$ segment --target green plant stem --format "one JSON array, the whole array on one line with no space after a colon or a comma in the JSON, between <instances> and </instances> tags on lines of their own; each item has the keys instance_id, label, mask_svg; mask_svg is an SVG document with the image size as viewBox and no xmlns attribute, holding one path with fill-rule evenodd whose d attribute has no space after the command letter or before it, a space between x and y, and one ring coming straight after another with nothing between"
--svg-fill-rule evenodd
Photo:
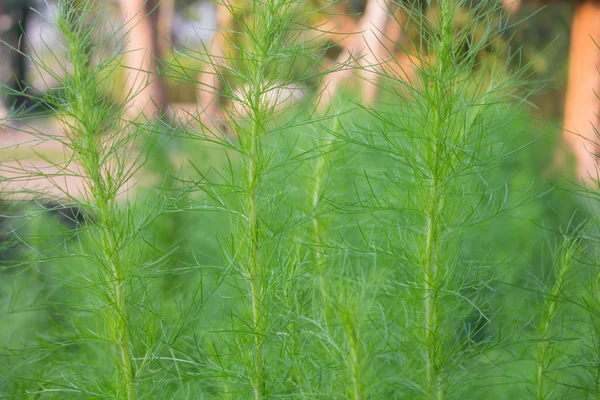
<instances>
[{"instance_id":1,"label":"green plant stem","mask_svg":"<svg viewBox=\"0 0 600 400\"><path fill-rule=\"evenodd\" d=\"M315 247L314 252L315 262L318 269L321 295L324 302L327 298L326 279L323 266L321 253L318 247L321 240L320 220L316 215L312 220L313 232L313 242ZM315 186L313 187L312 202L313 210L315 210L318 205L321 191L322 183L320 173L324 165L323 156L318 158L316 169Z\"/></svg>"},{"instance_id":2,"label":"green plant stem","mask_svg":"<svg viewBox=\"0 0 600 400\"><path fill-rule=\"evenodd\" d=\"M327 280L320 247L322 240L321 222L317 212L317 216L312 219L314 251L315 262L318 270L321 295L325 304L328 298L327 289ZM328 160L327 153L323 154L319 154L315 168L315 177L312 195L312 209L315 210L319 207L319 203L323 192L325 182L323 178L324 171ZM339 119L335 118L333 122L332 131L335 132L339 126ZM332 138L329 134L325 139L324 147L328 146L331 142Z\"/></svg>"},{"instance_id":3,"label":"green plant stem","mask_svg":"<svg viewBox=\"0 0 600 400\"><path fill-rule=\"evenodd\" d=\"M115 229L112 223L111 210L111 200L100 172L101 168L101 163L97 147L94 139L94 135L88 132L86 136L88 149L87 153L91 167L86 171L91 180L91 190L96 204L99 210L100 223L102 240L101 245L104 258L110 267L113 282L114 302L113 319L110 324L113 328L113 339L120 355L120 369L125 382L125 391L127 395L126 400L136 400L134 376L130 354L129 341L127 330L127 314L125 298L125 285L124 268L120 259L120 253L117 240L114 236Z\"/></svg>"},{"instance_id":4,"label":"green plant stem","mask_svg":"<svg viewBox=\"0 0 600 400\"><path fill-rule=\"evenodd\" d=\"M546 369L545 360L549 348L549 344L545 336L542 338L542 342L540 345L538 357L537 380L537 400L544 400L544 374ZM551 321L549 314L544 325L543 331L547 334ZM553 308L551 305L550 312Z\"/></svg>"},{"instance_id":5,"label":"green plant stem","mask_svg":"<svg viewBox=\"0 0 600 400\"><path fill-rule=\"evenodd\" d=\"M253 386L256 399L262 398L263 375L263 339L261 329L262 289L259 266L258 255L258 234L257 219L256 196L255 190L252 189L249 200L249 204L250 208L249 213L249 220L251 235L251 243L250 278L251 287L252 309L255 345L255 374ZM251 165L255 163L251 162Z\"/></svg>"},{"instance_id":6,"label":"green plant stem","mask_svg":"<svg viewBox=\"0 0 600 400\"><path fill-rule=\"evenodd\" d=\"M440 218L443 210L444 200L440 198L440 181L441 168L439 156L443 120L443 111L436 109L434 113L434 125L432 133L433 148L431 150L430 169L430 191L427 199L426 236L423 266L425 297L424 303L425 313L425 337L427 382L428 392L432 398L437 397L438 400L442 400L445 395L440 381L437 350L438 350L440 316L439 311L439 273L436 258L436 252L438 244ZM439 86L437 90L438 99L442 99L439 92L444 92ZM444 107L439 103L437 107Z\"/></svg>"},{"instance_id":7,"label":"green plant stem","mask_svg":"<svg viewBox=\"0 0 600 400\"><path fill-rule=\"evenodd\" d=\"M117 397L132 400L136 399L134 374L130 352L130 342L127 329L128 319L126 304L126 265L123 261L117 232L121 226L116 213L115 194L119 190L118 181L112 180L106 168L113 160L111 151L115 151L107 141L103 122L97 112L105 111L106 104L97 87L98 71L90 65L91 55L90 45L92 35L91 31L82 28L82 23L92 10L90 5L77 6L69 2L63 2L59 25L68 43L70 60L72 64L71 82L71 107L66 109L66 116L74 119L75 123L69 135L73 149L83 169L91 203L97 212L102 261L107 275L107 282L113 282L107 288L113 297L111 305L112 309L105 321L106 325L112 329L112 337L113 343L119 354L115 361L121 379Z\"/></svg>"},{"instance_id":8,"label":"green plant stem","mask_svg":"<svg viewBox=\"0 0 600 400\"><path fill-rule=\"evenodd\" d=\"M361 351L361 328L358 319L359 308L355 298L350 296L355 296L354 291L346 292L343 287L339 287L337 293L340 297L337 298L338 302L338 308L341 319L343 331L347 345L346 356L346 364L348 368L348 375L349 383L344 385L347 391L348 398L352 400L360 400L363 396L363 385L361 385L361 364L360 359ZM347 307L350 303L354 306Z\"/></svg>"},{"instance_id":9,"label":"green plant stem","mask_svg":"<svg viewBox=\"0 0 600 400\"><path fill-rule=\"evenodd\" d=\"M439 248L438 238L444 210L444 197L440 187L446 179L444 171L445 141L444 129L446 123L445 119L451 109L452 95L452 72L455 67L453 42L454 34L454 15L453 0L439 0L440 11L439 30L439 38L437 44L437 73L433 77L433 127L431 139L432 143L429 160L430 170L430 190L427 200L426 229L426 237L423 267L425 286L425 331L426 365L428 395L430 399L444 400L444 388L440 373L441 369L440 362L443 343L440 336L441 322L439 298L440 288L445 272L438 269L443 266L438 264L436 255Z\"/></svg>"},{"instance_id":10,"label":"green plant stem","mask_svg":"<svg viewBox=\"0 0 600 400\"><path fill-rule=\"evenodd\" d=\"M127 398L129 400L136 400L135 380L129 349L129 341L127 331L127 319L125 314L124 286L123 279L120 277L115 283L116 305L118 332L117 340L121 356L122 368L125 379Z\"/></svg>"},{"instance_id":11,"label":"green plant stem","mask_svg":"<svg viewBox=\"0 0 600 400\"><path fill-rule=\"evenodd\" d=\"M431 209L427 216L426 231L426 240L424 264L425 298L424 302L425 314L425 335L426 357L427 382L430 393L436 392L439 400L443 399L443 388L439 382L438 369L436 362L436 345L439 320L438 290L436 286L437 278L437 268L434 255L437 232L437 225L438 211L436 210L435 201L437 201L438 184L435 174L432 180L432 187L430 195Z\"/></svg>"},{"instance_id":12,"label":"green plant stem","mask_svg":"<svg viewBox=\"0 0 600 400\"><path fill-rule=\"evenodd\" d=\"M545 398L544 387L544 376L548 366L547 357L551 349L550 342L548 337L551 332L553 322L556 316L558 305L557 299L559 294L563 289L567 273L570 269L572 262L572 243L568 242L564 244L560 268L552 289L549 294L547 308L541 332L541 341L538 349L537 372L537 399L542 400Z\"/></svg>"},{"instance_id":13,"label":"green plant stem","mask_svg":"<svg viewBox=\"0 0 600 400\"><path fill-rule=\"evenodd\" d=\"M255 375L253 381L253 387L255 398L260 399L263 395L263 348L264 342L262 328L262 285L258 251L260 243L259 241L257 199L257 188L260 180L257 162L260 143L261 127L259 122L260 110L261 81L263 73L262 68L262 63L258 64L253 89L253 108L254 114L250 141L250 145L248 179L250 185L248 198L249 206L249 214L248 221L251 239L250 258L250 273L249 278L251 287L252 309L254 331L255 353Z\"/></svg>"},{"instance_id":14,"label":"green plant stem","mask_svg":"<svg viewBox=\"0 0 600 400\"><path fill-rule=\"evenodd\" d=\"M127 331L127 313L125 299L125 280L123 274L123 269L119 257L119 253L116 241L113 235L113 231L109 225L108 206L108 202L103 202L102 207L103 220L102 229L102 243L104 255L109 262L114 281L115 309L113 315L114 339L120 353L121 365L120 365L125 382L125 386L127 395L127 400L135 400L136 396L134 376L130 354L129 345L129 339Z\"/></svg>"},{"instance_id":15,"label":"green plant stem","mask_svg":"<svg viewBox=\"0 0 600 400\"><path fill-rule=\"evenodd\" d=\"M92 197L99 211L101 234L102 239L101 243L103 256L110 268L113 283L114 301L113 319L110 324L113 328L113 339L120 355L120 369L125 382L125 391L127 395L126 400L136 400L134 376L130 354L129 341L127 330L127 314L125 298L125 287L124 268L121 261L118 240L114 237L115 228L111 214L111 204L114 200L110 193L111 189L101 174L103 164L96 132L89 131L82 123L82 130L85 140L85 144L81 156L86 161L87 167L85 171L90 180ZM78 106L81 114L80 121L85 121L86 109L83 99L79 97Z\"/></svg>"},{"instance_id":16,"label":"green plant stem","mask_svg":"<svg viewBox=\"0 0 600 400\"><path fill-rule=\"evenodd\" d=\"M352 380L352 400L359 400L362 398L361 395L360 383L359 377L360 373L358 353L358 341L355 336L351 338L350 353L351 374Z\"/></svg>"}]
</instances>

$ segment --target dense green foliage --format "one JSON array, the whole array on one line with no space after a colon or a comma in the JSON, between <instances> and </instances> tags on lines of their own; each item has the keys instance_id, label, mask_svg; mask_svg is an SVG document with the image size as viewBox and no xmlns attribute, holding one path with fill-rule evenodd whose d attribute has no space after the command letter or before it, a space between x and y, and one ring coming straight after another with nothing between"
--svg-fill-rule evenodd
<instances>
[{"instance_id":1,"label":"dense green foliage","mask_svg":"<svg viewBox=\"0 0 600 400\"><path fill-rule=\"evenodd\" d=\"M0 262L0 397L52 399L86 398L227 399L241 398L366 399L428 399L597 398L600 394L600 310L597 197L591 189L571 188L565 179L549 176L556 128L529 119L527 65L517 70L500 61L507 47L496 45L503 32L497 9L484 2L432 1L430 14L404 4L423 41L410 44L419 72L410 84L387 68L377 69L383 91L377 104L365 108L353 94L342 91L327 113L315 112L315 94L283 109L274 106L271 93L323 78L319 49L304 35L311 13L301 0L254 1L242 18L238 14L239 37L235 60L190 54L225 71L223 94L233 105L218 124L181 126L167 122L126 121L127 101L109 101L120 48L89 46L98 27L87 18L95 6L62 2L58 23L70 54L59 93L42 98L62 124L62 136L38 135L42 141L60 141L69 159L53 177L41 170L22 170L32 178L80 177L85 191L65 194L69 208L40 206L48 197L28 192L36 201L1 207ZM170 76L196 85L195 78L173 67ZM152 175L152 184L127 187L139 175ZM307 68L289 68L299 59ZM33 59L36 68L46 69L44 62Z\"/></svg>"}]
</instances>

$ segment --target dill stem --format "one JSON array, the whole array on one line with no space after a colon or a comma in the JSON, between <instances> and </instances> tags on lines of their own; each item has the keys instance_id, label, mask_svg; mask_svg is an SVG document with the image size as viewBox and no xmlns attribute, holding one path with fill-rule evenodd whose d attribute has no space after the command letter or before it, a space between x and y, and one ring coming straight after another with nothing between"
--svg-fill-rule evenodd
<instances>
[{"instance_id":1,"label":"dill stem","mask_svg":"<svg viewBox=\"0 0 600 400\"><path fill-rule=\"evenodd\" d=\"M125 288L124 269L120 258L118 242L114 236L114 228L112 224L110 205L112 197L101 172L103 164L97 137L98 133L90 131L83 127L83 131L85 139L84 150L81 155L87 164L86 174L90 180L90 190L93 198L99 210L102 241L102 250L105 261L109 264L114 284L114 317L111 325L114 330L114 340L120 354L120 366L122 375L125 380L125 391L127 395L126 400L135 400L137 396L135 390L134 374L130 355L129 342L127 331L127 314L125 298ZM86 107L80 95L78 104L81 115L85 115Z\"/></svg>"},{"instance_id":2,"label":"dill stem","mask_svg":"<svg viewBox=\"0 0 600 400\"><path fill-rule=\"evenodd\" d=\"M123 373L125 377L127 396L127 400L135 400L136 396L134 376L129 349L129 340L126 327L127 322L125 305L123 279L121 278L115 282L115 290L117 305L118 336L117 338L121 357Z\"/></svg>"},{"instance_id":3,"label":"dill stem","mask_svg":"<svg viewBox=\"0 0 600 400\"><path fill-rule=\"evenodd\" d=\"M321 222L318 215L312 218L313 234L313 241L315 248L314 252L315 262L318 269L321 295L324 302L326 303L328 295L327 292L327 282L320 247L322 239ZM321 195L323 191L324 185L323 175L327 159L326 155L320 152L315 168L315 184L313 185L312 200L312 210L314 211L318 208ZM332 131L335 132L339 126L339 121L336 117L333 122ZM324 147L331 144L331 137L328 135L325 140Z\"/></svg>"},{"instance_id":4,"label":"dill stem","mask_svg":"<svg viewBox=\"0 0 600 400\"><path fill-rule=\"evenodd\" d=\"M548 343L546 342L541 344L538 357L537 380L537 400L544 400L544 394L543 390L544 386L543 382L544 378L545 367L544 362L548 347ZM545 340L545 338L541 340Z\"/></svg>"},{"instance_id":5,"label":"dill stem","mask_svg":"<svg viewBox=\"0 0 600 400\"><path fill-rule=\"evenodd\" d=\"M352 383L352 400L360 400L361 398L359 379L358 355L356 347L356 343L353 343L350 350L351 361Z\"/></svg>"},{"instance_id":6,"label":"dill stem","mask_svg":"<svg viewBox=\"0 0 600 400\"><path fill-rule=\"evenodd\" d=\"M100 153L101 149L97 137L98 133L88 130L83 124L80 129L84 139L82 147L76 146L80 157L84 164L85 173L88 178L90 193L94 202L98 208L100 220L102 254L111 271L114 293L113 318L109 325L113 328L113 339L120 354L120 369L125 381L126 400L136 400L136 395L133 369L130 354L129 338L127 332L127 314L125 298L125 287L124 268L120 258L118 241L114 236L115 231L112 222L110 206L112 200L111 189L104 180L101 173L103 161ZM81 120L85 120L86 108L82 97L79 96L77 104ZM76 69L75 74L81 71ZM85 91L84 85L81 90Z\"/></svg>"},{"instance_id":7,"label":"dill stem","mask_svg":"<svg viewBox=\"0 0 600 400\"><path fill-rule=\"evenodd\" d=\"M434 250L437 233L437 212L433 203L427 217L426 230L426 242L424 258L424 268L425 294L424 306L425 310L425 335L426 363L427 383L430 393L436 391L438 400L443 399L443 388L438 384L439 377L435 360L436 356L436 345L439 320L439 311L437 291L436 285L437 271L434 258ZM430 201L434 203L437 199L438 183L436 178L433 178Z\"/></svg>"},{"instance_id":8,"label":"dill stem","mask_svg":"<svg viewBox=\"0 0 600 400\"><path fill-rule=\"evenodd\" d=\"M439 334L440 326L439 295L441 280L436 257L439 232L444 206L444 199L440 194L440 186L443 181L444 167L442 163L444 140L443 130L446 116L451 104L452 78L448 79L448 73L454 69L454 50L453 46L454 28L454 10L452 6L452 0L439 0L440 13L439 26L438 59L437 63L438 75L434 77L434 102L432 106L434 114L434 123L432 135L432 146L430 156L430 183L431 187L428 200L426 220L426 239L424 259L425 298L425 333L426 367L428 391L430 399L444 400L444 388L441 380L438 350L442 351Z\"/></svg>"},{"instance_id":9,"label":"dill stem","mask_svg":"<svg viewBox=\"0 0 600 400\"><path fill-rule=\"evenodd\" d=\"M547 337L550 332L550 327L552 323L556 306L556 299L555 301L556 290L553 290L550 295L548 311L544 323L542 331L542 342L541 342L538 350L537 381L537 399L542 400L545 398L544 393L544 376L546 369L546 358L550 345Z\"/></svg>"},{"instance_id":10,"label":"dill stem","mask_svg":"<svg viewBox=\"0 0 600 400\"><path fill-rule=\"evenodd\" d=\"M85 171L89 181L89 188L93 199L99 211L101 234L101 244L103 256L111 271L114 295L113 312L113 318L110 325L113 329L113 339L120 355L120 369L125 381L126 400L135 400L136 396L132 364L130 356L129 341L127 330L127 315L125 297L125 285L124 272L119 253L118 242L114 236L114 227L112 223L110 206L111 200L110 189L102 176L102 163L101 148L98 142L98 132L89 131L83 124L82 131L85 140L79 154L86 163ZM82 121L86 114L86 106L82 97L78 95L78 105ZM85 86L82 86L82 91L85 91ZM81 72L76 69L75 73Z\"/></svg>"},{"instance_id":11,"label":"dill stem","mask_svg":"<svg viewBox=\"0 0 600 400\"><path fill-rule=\"evenodd\" d=\"M250 233L250 260L249 277L251 288L251 295L255 350L255 373L252 384L256 400L263 397L263 348L264 342L262 328L262 291L261 274L258 256L259 241L257 199L257 188L260 180L257 161L260 143L261 126L259 121L261 112L261 81L263 73L262 68L262 63L258 64L255 76L252 97L254 115L250 140L249 165L248 175L249 191L248 197L249 209L248 221Z\"/></svg>"},{"instance_id":12,"label":"dill stem","mask_svg":"<svg viewBox=\"0 0 600 400\"><path fill-rule=\"evenodd\" d=\"M261 329L262 290L258 260L258 235L257 218L256 195L255 190L251 189L249 200L249 220L251 235L251 249L250 272L249 278L251 286L252 310L254 331L255 351L255 375L253 385L254 392L256 400L262 398L263 374L263 341ZM255 163L251 161L251 165Z\"/></svg>"},{"instance_id":13,"label":"dill stem","mask_svg":"<svg viewBox=\"0 0 600 400\"><path fill-rule=\"evenodd\" d=\"M557 309L557 297L562 290L565 282L567 273L571 266L571 243L565 243L563 251L560 269L555 282L549 294L548 305L541 333L542 335L540 344L538 349L537 370L537 399L542 400L545 398L544 389L544 375L547 369L547 356L550 349L550 343L548 337L550 333L552 324L554 320Z\"/></svg>"},{"instance_id":14,"label":"dill stem","mask_svg":"<svg viewBox=\"0 0 600 400\"><path fill-rule=\"evenodd\" d=\"M125 280L122 266L119 255L118 243L114 236L114 231L110 223L110 218L109 201L106 197L106 193L102 193L97 200L100 207L102 234L102 249L104 257L109 263L114 284L113 288L115 297L113 319L111 326L114 328L114 339L119 351L121 363L120 368L125 381L125 391L127 394L126 400L136 400L136 395L134 374L130 354L129 337L127 331L127 314L125 298ZM97 189L99 182L95 182Z\"/></svg>"},{"instance_id":15,"label":"dill stem","mask_svg":"<svg viewBox=\"0 0 600 400\"><path fill-rule=\"evenodd\" d=\"M322 263L322 258L321 253L318 247L320 245L321 235L320 223L319 219L316 215L312 220L313 232L313 240L315 248L314 251L315 263L318 269L321 295L324 302L327 298L326 281L325 272ZM312 199L312 207L314 211L318 205L319 201L322 183L320 174L324 163L322 156L318 158L316 170L315 184L313 188Z\"/></svg>"},{"instance_id":16,"label":"dill stem","mask_svg":"<svg viewBox=\"0 0 600 400\"><path fill-rule=\"evenodd\" d=\"M430 155L430 190L426 208L426 238L423 264L425 321L425 350L427 385L429 398L442 400L444 396L443 389L439 378L439 369L436 361L439 336L439 315L438 292L439 276L436 255L436 251L440 218L443 206L443 199L439 199L439 192L441 168L439 155L442 130L442 110L437 109L435 113L432 139L433 145ZM437 87L438 96L444 88ZM444 104L436 104L437 107L443 108Z\"/></svg>"}]
</instances>

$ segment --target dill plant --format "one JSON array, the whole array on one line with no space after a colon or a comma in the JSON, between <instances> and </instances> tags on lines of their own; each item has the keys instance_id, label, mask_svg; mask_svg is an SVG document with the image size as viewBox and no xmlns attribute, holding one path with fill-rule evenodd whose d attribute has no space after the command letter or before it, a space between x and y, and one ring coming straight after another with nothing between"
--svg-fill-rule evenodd
<instances>
[{"instance_id":1,"label":"dill plant","mask_svg":"<svg viewBox=\"0 0 600 400\"><path fill-rule=\"evenodd\" d=\"M547 375L552 368L552 364L557 362L556 346L565 347L560 344L561 340L569 340L564 335L568 334L569 329L560 328L560 337L555 334L560 321L563 317L560 309L561 303L569 298L569 283L576 260L582 255L582 245L574 239L564 239L563 244L556 249L557 255L555 262L553 282L546 288L544 308L540 315L540 340L537 351L536 392L536 399L545 399L551 397L554 391L550 387L555 379L550 379Z\"/></svg>"},{"instance_id":2,"label":"dill plant","mask_svg":"<svg viewBox=\"0 0 600 400\"><path fill-rule=\"evenodd\" d=\"M62 142L71 158L54 177L39 170L24 175L55 179L69 174L83 179L83 192L63 194L84 213L85 225L62 241L43 236L46 229L57 229L34 208L23 220L31 232L26 265L44 273L34 276L56 292L42 294L51 304L54 327L41 324L37 348L7 349L20 363L0 369L12 393L48 396L135 398L351 398L469 398L469 383L484 378L488 350L507 351L506 320L499 321L491 296L496 280L494 259L473 259L486 228L529 198L488 177L493 169L510 157L509 138L500 138L520 103L522 76L494 57L483 58L501 34L496 7L488 2L445 0L427 2L428 12L412 4L399 4L410 23L418 25L422 39L407 50L418 72L411 83L385 60L365 68L380 75L384 100L370 108L338 102L335 115L317 116L307 104L279 107L286 94L323 76L311 71L319 62L306 21L313 17L302 0L224 2L235 18L235 32L227 32L230 52L188 54L211 65L223 105L220 120L184 127L186 138L196 141L201 150L188 146L189 168L173 169L156 123L123 119L131 93L120 103L108 99L122 44L115 36L91 45L98 22L90 22L97 8L92 2L63 1L59 21L69 52L69 65L56 77L63 90L42 100L57 114L65 135L52 138L38 133L42 140ZM557 279L542 309L531 371L539 396L545 397L552 355L558 349L550 335L558 321L558 296L575 247L565 244ZM151 156L159 154L158 172L167 171L160 199L148 206L127 198L125 189ZM195 212L210 215L194 225L196 232L176 241L183 246L170 252L169 232L181 233ZM177 214L162 232L154 232L157 215L167 209ZM174 63L170 77L195 85L202 83ZM30 380L17 375L29 367L37 367ZM297 74L292 67L299 59L309 64ZM169 307L170 296L182 302ZM219 257L207 254L219 247ZM588 307L592 319L598 310Z\"/></svg>"},{"instance_id":3,"label":"dill plant","mask_svg":"<svg viewBox=\"0 0 600 400\"><path fill-rule=\"evenodd\" d=\"M600 386L598 376L598 350L599 338L598 319L600 307L598 285L598 255L597 250L598 228L596 218L593 214L579 226L569 226L560 244L554 246L554 259L548 269L549 273L542 273L538 291L541 301L537 303L535 324L536 330L533 334L535 367L532 371L532 397L539 399L563 398L567 396L574 398L590 398L598 395ZM576 189L580 194L584 194L593 210L598 195L588 187Z\"/></svg>"},{"instance_id":4,"label":"dill plant","mask_svg":"<svg viewBox=\"0 0 600 400\"><path fill-rule=\"evenodd\" d=\"M575 398L596 398L600 392L600 369L599 365L600 333L600 276L598 246L598 226L597 207L598 195L596 185L592 186L571 186L566 190L577 198L591 212L580 226L571 229L561 246L557 246L557 259L554 266L554 270L540 290L543 300L541 304L538 322L539 330L536 358L537 372L534 381L536 385L536 398L550 399L568 396Z\"/></svg>"},{"instance_id":5,"label":"dill plant","mask_svg":"<svg viewBox=\"0 0 600 400\"><path fill-rule=\"evenodd\" d=\"M78 211L75 219L77 231L64 231L64 239L57 244L42 233L45 229L57 227L41 219L46 210L30 209L23 224L18 237L32 250L24 265L35 265L41 279L40 286L63 286L62 290L41 294L41 298L53 312L49 316L54 323L36 334L37 345L20 349L7 346L10 360L19 360L7 373L7 378L24 388L14 394L37 396L68 396L133 399L159 390L160 379L155 379L156 374L166 374L170 367L156 373L153 367L176 333L166 327L164 311L168 309L164 296L156 296L156 284L165 273L165 255L151 261L152 223L169 202L148 197L150 204L144 205L139 199L143 192L135 187L144 166L157 150L158 123L153 121L128 120L125 116L130 99L139 93L118 93L114 82L123 52L124 41L118 28L105 36L106 9L92 1L61 0L58 4L56 22L64 41L66 61L50 51L43 55L34 54L29 58L33 67L51 76L58 84L59 90L46 87L47 93L26 95L52 112L60 131L35 130L26 124L20 129L34 137L33 144L55 143L67 161L56 161L40 152L36 154L50 167L29 167L25 161L8 171L24 180L43 180L54 185L52 194L43 189L25 193L40 203L51 201L61 210L66 205Z\"/></svg>"},{"instance_id":6,"label":"dill plant","mask_svg":"<svg viewBox=\"0 0 600 400\"><path fill-rule=\"evenodd\" d=\"M378 373L388 387L380 390L398 395L440 399L457 395L459 379L473 379L473 375L459 373L458 367L493 344L490 335L477 340L491 320L481 302L494 274L485 261L469 260L462 243L477 246L476 228L517 207L528 195L506 197L504 184L492 188L485 176L505 158L509 150L495 134L513 118L515 108L520 107L522 72L510 73L508 63L496 62L494 46L502 31L495 5L465 1L441 0L427 2L428 12L409 4L400 4L409 22L418 26L422 40L405 49L417 73L413 82L407 82L402 74L397 74L387 58L370 67L382 77L381 87L389 102L365 110L373 116L369 123L358 124L337 134L338 138L353 146L361 146L380 160L365 168L363 190L357 189L355 203L346 205L370 213L379 234L375 240L369 239L367 253L377 251L381 269L380 305L389 312L374 322L380 332L394 331L395 335L381 337L388 371ZM461 333L460 322L470 316L478 321L474 328Z\"/></svg>"},{"instance_id":7,"label":"dill plant","mask_svg":"<svg viewBox=\"0 0 600 400\"><path fill-rule=\"evenodd\" d=\"M186 128L190 137L203 143L214 152L223 151L227 160L223 168L197 169L201 179L190 178L190 183L204 195L189 207L193 210L225 213L229 224L222 229L219 238L224 263L221 271L227 291L216 292L214 296L236 299L222 311L218 321L210 322L213 335L203 334L213 355L200 363L204 369L223 376L210 385L222 396L251 396L257 399L306 390L313 384L302 362L302 317L309 298L303 268L307 268L307 250L301 240L305 230L300 228L311 220L300 203L311 200L296 175L313 155L313 148L302 131L308 128L312 113L309 108L296 105L292 114L288 99L305 84L319 75L310 69L315 66L314 48L307 33L307 22L312 13L305 2L293 0L227 2L222 3L235 18L236 32L227 32L227 49L220 49L219 54L193 53L189 55L212 65L219 86L201 89L213 91L224 101L221 119L206 126L200 117L201 129ZM174 68L176 77L197 84L202 83ZM293 70L298 60L308 60L308 65L299 72ZM201 347L186 352L203 352ZM228 321L223 321L222 314L228 315Z\"/></svg>"},{"instance_id":8,"label":"dill plant","mask_svg":"<svg viewBox=\"0 0 600 400\"><path fill-rule=\"evenodd\" d=\"M130 239L126 237L132 228L127 225L132 223L129 213L122 214L116 201L117 195L131 177L126 152L130 150L131 137L120 137L115 135L124 128L119 125L123 122L117 114L110 118L111 105L106 96L98 91L99 70L94 66L90 68L91 57L90 46L93 31L83 26L84 20L79 13L88 14L92 9L79 7L72 3L62 3L59 19L59 26L67 42L69 58L73 68L73 74L67 78L66 105L62 117L75 155L81 164L86 183L86 196L97 220L101 267L106 275L105 281L110 283L106 295L112 310L108 311L106 317L107 327L118 355L115 364L118 369L120 398L136 399L135 374L132 358L131 337L126 299L127 287L132 267L125 245ZM64 117L72 118L73 123Z\"/></svg>"},{"instance_id":9,"label":"dill plant","mask_svg":"<svg viewBox=\"0 0 600 400\"><path fill-rule=\"evenodd\" d=\"M377 250L371 247L367 252L360 250L357 241L360 237L370 243L372 232L361 231L361 227L369 225L371 221L368 214L349 203L355 192L365 189L356 187L356 166L365 162L365 152L355 147L344 147L344 141L337 140L337 136L349 125L369 117L349 101L336 101L332 109L337 111L327 118L326 123L315 126L315 159L306 179L311 208L309 214L312 220L307 233L307 242L312 254L315 296L310 314L305 317L311 322L305 334L318 344L313 351L313 362L321 372L324 385L320 392L321 397L363 399L378 395L377 371L378 337L372 323L387 312L381 309L378 297L384 274L379 270Z\"/></svg>"},{"instance_id":10,"label":"dill plant","mask_svg":"<svg viewBox=\"0 0 600 400\"><path fill-rule=\"evenodd\" d=\"M326 286L326 278L324 268L326 253L324 255L323 238L323 224L321 212L325 197L325 189L327 182L328 175L327 170L329 159L329 154L332 150L332 143L333 137L330 133L331 131L336 132L339 127L339 118L334 117L330 130L323 128L324 137L320 138L317 148L321 150L316 154L314 165L314 184L310 187L312 200L311 204L312 208L310 212L313 215L312 220L312 239L314 247L314 261L318 270L319 284L322 300L326 301L328 296Z\"/></svg>"}]
</instances>

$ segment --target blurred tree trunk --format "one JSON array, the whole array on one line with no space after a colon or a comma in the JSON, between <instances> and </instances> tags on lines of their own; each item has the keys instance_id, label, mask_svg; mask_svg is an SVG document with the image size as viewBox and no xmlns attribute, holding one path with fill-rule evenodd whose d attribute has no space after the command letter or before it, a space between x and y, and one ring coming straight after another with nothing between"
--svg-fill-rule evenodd
<instances>
[{"instance_id":1,"label":"blurred tree trunk","mask_svg":"<svg viewBox=\"0 0 600 400\"><path fill-rule=\"evenodd\" d=\"M200 111L200 119L210 130L218 129L219 125L218 120L222 117L220 113L223 104L221 75L223 70L223 65L231 55L228 51L231 47L230 43L232 39L230 36L234 29L235 22L235 18L226 3L217 2L217 30L214 35L209 49L210 55L204 70L199 74L198 79L199 83L198 87Z\"/></svg>"},{"instance_id":2,"label":"blurred tree trunk","mask_svg":"<svg viewBox=\"0 0 600 400\"><path fill-rule=\"evenodd\" d=\"M598 153L598 144L597 130L599 126L600 101L598 97L600 93L600 73L598 69L600 62L600 50L598 46L600 42L600 3L590 1L577 5L573 19L569 60L569 74L565 108L564 129L564 139L571 149L576 158L578 177L589 182L591 178L598 178L596 157Z\"/></svg>"},{"instance_id":3,"label":"blurred tree trunk","mask_svg":"<svg viewBox=\"0 0 600 400\"><path fill-rule=\"evenodd\" d=\"M158 9L157 28L158 47L160 56L165 56L171 48L172 42L172 30L173 18L175 10L175 0L162 0Z\"/></svg>"},{"instance_id":4,"label":"blurred tree trunk","mask_svg":"<svg viewBox=\"0 0 600 400\"><path fill-rule=\"evenodd\" d=\"M13 106L18 107L24 104L25 97L16 95L16 93L21 91L24 87L23 83L26 77L26 56L25 58L27 40L22 40L22 36L26 33L28 16L32 5L30 1L26 0L0 0L0 39L5 43L0 43L0 83L6 87L0 90L0 119L6 117L8 109Z\"/></svg>"},{"instance_id":5,"label":"blurred tree trunk","mask_svg":"<svg viewBox=\"0 0 600 400\"><path fill-rule=\"evenodd\" d=\"M321 98L319 102L319 109L323 110L329 106L341 83L351 77L354 71L354 66L359 66L358 73L363 78L362 85L363 102L370 105L375 99L377 92L378 71L387 51L385 43L388 39L384 37L389 19L391 0L370 0L366 5L365 11L358 24L358 33L347 42L347 46L343 50L339 57L333 72L327 75L323 80L321 91ZM388 38L394 40L398 38Z\"/></svg>"},{"instance_id":6,"label":"blurred tree trunk","mask_svg":"<svg viewBox=\"0 0 600 400\"><path fill-rule=\"evenodd\" d=\"M142 114L148 118L154 118L160 115L166 108L166 92L163 79L156 75L157 71L155 58L160 54L157 43L157 23L156 0L119 0L122 15L128 37L126 48L125 62L127 69L126 89L130 98L127 113L132 119Z\"/></svg>"},{"instance_id":7,"label":"blurred tree trunk","mask_svg":"<svg viewBox=\"0 0 600 400\"><path fill-rule=\"evenodd\" d=\"M510 14L514 14L520 8L522 0L501 0L500 2L503 7L504 7L505 11L509 13Z\"/></svg>"}]
</instances>

